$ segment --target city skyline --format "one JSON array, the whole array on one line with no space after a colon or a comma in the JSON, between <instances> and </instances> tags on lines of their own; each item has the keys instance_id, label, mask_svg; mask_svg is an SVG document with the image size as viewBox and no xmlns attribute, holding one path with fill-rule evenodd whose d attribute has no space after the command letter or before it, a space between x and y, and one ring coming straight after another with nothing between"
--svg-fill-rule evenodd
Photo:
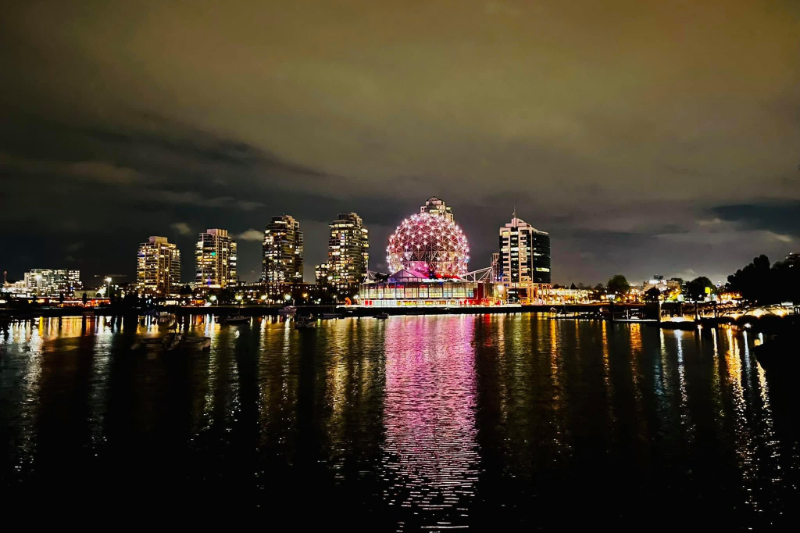
<instances>
[{"instance_id":1,"label":"city skyline","mask_svg":"<svg viewBox=\"0 0 800 533\"><path fill-rule=\"evenodd\" d=\"M250 277L243 277L235 264L233 269L241 282L258 282L264 280L265 234L264 230L251 229L239 234L232 233L222 229L220 230L204 230L187 236L176 231L174 235L182 237L186 237L192 249L196 250L198 245L197 234L204 235L208 231L225 231L225 238L230 238L234 245L235 263L241 264L241 242L252 244L255 240L258 232L257 250L248 250L245 261L249 263L254 263L252 253L258 254L257 261L261 263L261 271L250 270ZM316 254L313 250L310 254L306 253L307 247L303 244L305 240L304 231L299 231L301 251L299 264L304 272L302 280L293 279L295 283L317 283L318 279L315 275L315 266L326 264L329 257L330 237L330 222L324 225L329 228L321 238L325 241ZM721 275L717 278L691 269L673 274L663 274L656 264L655 269L648 275L637 277L629 275L625 269L614 273L624 275L635 283L646 282L656 276L672 278L690 279L701 276L709 277L716 283L724 283L728 276L735 268L729 272ZM197 283L197 258L193 257L191 265L185 266L181 269L180 283L183 285ZM554 285L567 285L581 283L590 286L598 283L602 284L614 274L610 273L604 278L593 280L560 279L556 268L554 277L550 282ZM106 276L108 271L95 270L90 264L87 269L85 263L81 268L67 269L60 268L58 263L55 267L48 264L46 268L53 270L72 270L83 271L82 280ZM392 273L383 255L377 254L370 259L369 270L385 273ZM127 278L133 285L137 285L139 270L138 266L116 268L123 273L112 275ZM478 263L473 261L468 270L478 270L491 265L498 258L498 248L490 250L488 258L485 262ZM282 215L270 217L270 222L265 223L265 228L269 228L277 221L287 219L298 225L300 221L284 212ZM791 255L797 255L788 247L785 255L776 255L769 258L773 261L780 261ZM511 221L517 220L524 225L533 227L517 215L515 206ZM4 270L9 279L22 279L22 275L14 277L14 271ZM37 269L29 265L25 265L20 275ZM174 241L180 238L174 237L170 245L177 245L178 254L180 257L180 246ZM322 260L313 263L308 257L315 257L322 256ZM447 206L447 216L452 220L451 206ZM139 254L143 243L138 243ZM391 233L391 228L385 228L387 233ZM543 235L549 235L548 231L542 231ZM507 222L504 227L512 227ZM157 237L159 239L170 239L166 237ZM430 198L439 200L435 196ZM131 273L125 272L132 269ZM425 211L425 205L421 210ZM349 213L355 215L358 213Z\"/></svg>"},{"instance_id":2,"label":"city skyline","mask_svg":"<svg viewBox=\"0 0 800 533\"><path fill-rule=\"evenodd\" d=\"M395 226L398 214L413 212L422 196L438 195L454 206L470 243L474 267L486 264L496 245L496 228L507 222L514 205L522 218L553 235L554 283L599 283L620 272L633 279L706 276L717 281L762 252L775 261L800 247L800 93L800 51L796 46L797 2L715 1L673 9L662 2L617 3L501 2L362 3L351 0L332 8L327 2L282 6L280 18L256 2L231 2L198 10L160 2L80 2L22 2L9 4L0 23L0 61L9 75L0 104L4 119L0 132L0 239L2 268L18 279L30 267L75 268L87 273L134 273L129 260L144 235L164 235L188 255L196 234L209 227L227 228L240 244L240 277L256 281L261 270L259 233L272 216L288 212L303 224L309 266L323 262L328 222L338 213L358 212L381 248ZM373 254L372 268L385 271L380 254Z\"/></svg>"}]
</instances>

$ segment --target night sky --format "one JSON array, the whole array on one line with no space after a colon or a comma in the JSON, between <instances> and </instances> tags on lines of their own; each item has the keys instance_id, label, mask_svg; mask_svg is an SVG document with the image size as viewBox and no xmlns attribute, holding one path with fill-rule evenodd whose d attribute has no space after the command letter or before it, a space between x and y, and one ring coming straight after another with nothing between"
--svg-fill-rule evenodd
<instances>
[{"instance_id":1,"label":"night sky","mask_svg":"<svg viewBox=\"0 0 800 533\"><path fill-rule=\"evenodd\" d=\"M295 215L306 235L306 280L326 255L327 224L340 212L357 211L371 232L371 269L385 270L385 240L396 225L434 194L449 203L472 244L471 270L488 266L500 226L508 222L514 207L521 218L552 235L553 282L598 283L619 272L636 282L657 275L721 279L762 252L775 261L800 248L800 4L797 0L707 1L341 1L5 1L0 19L0 225L0 267L17 279L29 268L81 268L85 279L112 273L134 275L137 246L151 234L176 238L183 254L183 279L193 278L196 233L217 226L239 236L241 277L249 282L260 277L261 231L272 215Z\"/></svg>"}]
</instances>

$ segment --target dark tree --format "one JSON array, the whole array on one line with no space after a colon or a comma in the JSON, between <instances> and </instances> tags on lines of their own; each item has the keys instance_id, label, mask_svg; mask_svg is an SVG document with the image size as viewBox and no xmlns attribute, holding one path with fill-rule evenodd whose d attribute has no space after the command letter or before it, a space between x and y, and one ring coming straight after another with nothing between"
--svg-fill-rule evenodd
<instances>
[{"instance_id":1,"label":"dark tree","mask_svg":"<svg viewBox=\"0 0 800 533\"><path fill-rule=\"evenodd\" d=\"M742 269L738 270L733 274L728 277L728 289L732 291L740 293L744 299L760 303L768 303L774 299L773 281L769 258L762 254Z\"/></svg>"},{"instance_id":2,"label":"dark tree","mask_svg":"<svg viewBox=\"0 0 800 533\"><path fill-rule=\"evenodd\" d=\"M709 289L709 293L714 291L715 287L711 281L707 277L701 276L690 281L687 285L687 294L691 300L697 300L704 299L706 294L708 294L705 289Z\"/></svg>"},{"instance_id":3,"label":"dark tree","mask_svg":"<svg viewBox=\"0 0 800 533\"><path fill-rule=\"evenodd\" d=\"M645 297L646 301L657 302L661 296L661 292L657 287L652 287L645 292Z\"/></svg>"},{"instance_id":4,"label":"dark tree","mask_svg":"<svg viewBox=\"0 0 800 533\"><path fill-rule=\"evenodd\" d=\"M135 292L130 292L125 294L122 303L125 308L132 309L138 307L140 302L138 294Z\"/></svg>"},{"instance_id":5,"label":"dark tree","mask_svg":"<svg viewBox=\"0 0 800 533\"><path fill-rule=\"evenodd\" d=\"M220 290L217 296L219 304L229 304L235 302L235 294L233 290L227 287L221 290Z\"/></svg>"},{"instance_id":6,"label":"dark tree","mask_svg":"<svg viewBox=\"0 0 800 533\"><path fill-rule=\"evenodd\" d=\"M772 268L771 275L773 290L772 301L776 303L789 301L796 304L800 303L800 262L796 259L792 258L785 261L775 263Z\"/></svg>"},{"instance_id":7,"label":"dark tree","mask_svg":"<svg viewBox=\"0 0 800 533\"><path fill-rule=\"evenodd\" d=\"M630 289L630 285L624 275L619 274L612 277L608 282L607 286L608 292L616 294L622 296L626 294Z\"/></svg>"}]
</instances>

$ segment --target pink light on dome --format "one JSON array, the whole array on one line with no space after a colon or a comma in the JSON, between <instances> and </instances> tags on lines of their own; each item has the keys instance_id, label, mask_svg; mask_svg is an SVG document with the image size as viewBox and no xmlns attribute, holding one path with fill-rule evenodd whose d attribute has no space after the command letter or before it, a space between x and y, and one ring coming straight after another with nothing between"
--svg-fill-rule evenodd
<instances>
[{"instance_id":1,"label":"pink light on dome","mask_svg":"<svg viewBox=\"0 0 800 533\"><path fill-rule=\"evenodd\" d=\"M469 249L466 237L461 229L446 217L421 213L405 219L390 237L387 249L387 261L392 272L406 269L437 277L456 277L464 275L467 271L467 264L469 260Z\"/></svg>"}]
</instances>

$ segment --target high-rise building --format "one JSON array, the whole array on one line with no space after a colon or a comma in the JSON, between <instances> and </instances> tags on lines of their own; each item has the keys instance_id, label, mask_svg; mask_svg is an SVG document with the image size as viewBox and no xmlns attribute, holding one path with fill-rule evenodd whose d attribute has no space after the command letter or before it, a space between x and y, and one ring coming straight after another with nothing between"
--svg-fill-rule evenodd
<instances>
[{"instance_id":1,"label":"high-rise building","mask_svg":"<svg viewBox=\"0 0 800 533\"><path fill-rule=\"evenodd\" d=\"M452 209L446 205L444 201L436 197L432 197L427 200L425 205L420 208L420 213L427 213L431 215L437 215L442 216L451 222L455 221L454 220Z\"/></svg>"},{"instance_id":2,"label":"high-rise building","mask_svg":"<svg viewBox=\"0 0 800 533\"><path fill-rule=\"evenodd\" d=\"M199 239L196 246L196 283L198 287L215 288L224 288L229 285L237 283L237 244L228 234L227 230L221 229L207 229L207 231L199 234Z\"/></svg>"},{"instance_id":3,"label":"high-rise building","mask_svg":"<svg viewBox=\"0 0 800 533\"><path fill-rule=\"evenodd\" d=\"M137 261L137 290L143 294L159 296L167 296L177 293L180 287L181 274L180 265L180 252L176 244L168 242L167 237L150 236L148 241L139 245Z\"/></svg>"},{"instance_id":4,"label":"high-rise building","mask_svg":"<svg viewBox=\"0 0 800 533\"><path fill-rule=\"evenodd\" d=\"M75 291L83 288L79 270L57 269L32 269L24 274L24 285L31 294L39 296L53 297L63 295L72 295Z\"/></svg>"},{"instance_id":5,"label":"high-rise building","mask_svg":"<svg viewBox=\"0 0 800 533\"><path fill-rule=\"evenodd\" d=\"M359 285L366 279L368 266L368 230L363 225L362 219L355 213L344 213L339 215L337 219L330 223L330 234L328 250L328 276L331 286L342 296L358 293Z\"/></svg>"},{"instance_id":6,"label":"high-rise building","mask_svg":"<svg viewBox=\"0 0 800 533\"><path fill-rule=\"evenodd\" d=\"M287 214L279 217L274 217L270 223L266 226L263 244L263 256L262 281L269 286L278 286L286 284L292 284L303 283L303 234L299 229L299 222Z\"/></svg>"},{"instance_id":7,"label":"high-rise building","mask_svg":"<svg viewBox=\"0 0 800 533\"><path fill-rule=\"evenodd\" d=\"M316 284L323 286L328 285L329 281L329 265L330 264L326 263L315 265L315 276Z\"/></svg>"},{"instance_id":8,"label":"high-rise building","mask_svg":"<svg viewBox=\"0 0 800 533\"><path fill-rule=\"evenodd\" d=\"M499 240L500 250L498 264L498 279L507 289L509 298L516 299L530 303L536 300L543 298L549 288L551 281L550 238L548 233L537 230L514 214L511 221L499 230Z\"/></svg>"}]
</instances>

